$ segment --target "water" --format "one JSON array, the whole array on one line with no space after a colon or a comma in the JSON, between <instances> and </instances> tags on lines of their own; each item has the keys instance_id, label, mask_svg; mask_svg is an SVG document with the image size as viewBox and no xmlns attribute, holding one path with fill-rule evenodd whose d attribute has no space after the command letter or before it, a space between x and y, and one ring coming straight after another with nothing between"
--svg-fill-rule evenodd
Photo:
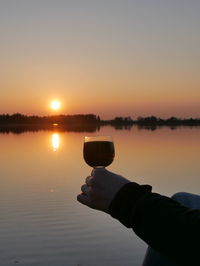
<instances>
[{"instance_id":1,"label":"water","mask_svg":"<svg viewBox=\"0 0 200 266\"><path fill-rule=\"evenodd\" d=\"M146 249L146 244L135 235L132 230L126 228L107 214L90 209L76 201L76 196L80 191L80 186L84 183L85 177L89 175L91 170L84 162L82 156L84 135L92 135L91 133L39 131L34 133L12 134L0 134L0 182L0 265L5 266L11 265L58 266L93 266L112 265L127 266L131 265L140 266ZM152 184L153 191L169 196L178 191L186 191L200 194L200 166L199 162L200 154L200 128L178 128L174 130L164 128L153 131L147 130L140 130L134 127L130 130L116 130L111 127L102 127L99 133L113 136L115 144L116 156L114 161L109 170L123 175L133 181L143 184Z\"/></svg>"}]
</instances>

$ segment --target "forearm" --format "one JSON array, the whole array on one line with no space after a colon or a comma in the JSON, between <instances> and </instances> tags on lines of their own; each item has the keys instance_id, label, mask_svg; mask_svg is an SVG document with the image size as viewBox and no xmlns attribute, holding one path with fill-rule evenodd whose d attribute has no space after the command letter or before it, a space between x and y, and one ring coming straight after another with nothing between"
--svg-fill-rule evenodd
<instances>
[{"instance_id":1,"label":"forearm","mask_svg":"<svg viewBox=\"0 0 200 266\"><path fill-rule=\"evenodd\" d=\"M152 247L181 264L192 265L191 260L198 261L198 249L196 244L200 236L200 210L192 210L182 206L177 202L167 197L165 197L155 193L151 193L150 190L135 183L131 183L126 185L119 191L110 205L110 214L124 224L125 226L133 228L136 234Z\"/></svg>"}]
</instances>

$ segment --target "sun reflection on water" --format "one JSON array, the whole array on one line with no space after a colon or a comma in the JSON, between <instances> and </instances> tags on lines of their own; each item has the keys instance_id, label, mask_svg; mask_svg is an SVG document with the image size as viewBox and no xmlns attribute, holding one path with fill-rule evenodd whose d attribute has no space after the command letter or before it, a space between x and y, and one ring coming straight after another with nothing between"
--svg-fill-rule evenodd
<instances>
[{"instance_id":1,"label":"sun reflection on water","mask_svg":"<svg viewBox=\"0 0 200 266\"><path fill-rule=\"evenodd\" d=\"M52 136L52 145L53 151L57 151L59 149L60 143L60 137L58 133L53 133Z\"/></svg>"}]
</instances>

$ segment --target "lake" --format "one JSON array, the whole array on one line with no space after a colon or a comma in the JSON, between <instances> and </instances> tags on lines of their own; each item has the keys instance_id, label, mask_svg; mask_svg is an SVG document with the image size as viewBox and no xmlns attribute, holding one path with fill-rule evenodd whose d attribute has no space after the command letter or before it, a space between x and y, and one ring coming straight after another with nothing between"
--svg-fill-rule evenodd
<instances>
[{"instance_id":1,"label":"lake","mask_svg":"<svg viewBox=\"0 0 200 266\"><path fill-rule=\"evenodd\" d=\"M56 129L52 131L26 132L22 134L0 134L0 182L0 265L5 266L18 264L29 266L103 266L127 266L132 265L137 266L141 265L146 248L146 244L136 236L132 230L126 228L117 221L105 213L93 210L77 202L76 197L80 192L80 187L84 182L86 176L90 175L91 168L86 165L82 156L83 143L85 135L95 135L95 133L79 132L60 132ZM114 162L108 169L141 184L149 184L153 186L153 191L159 193L170 196L179 191L185 191L200 194L200 127L179 127L173 130L166 127L155 130L140 129L136 126L128 130L117 130L110 126L106 126L101 128L98 134L113 136L116 153Z\"/></svg>"}]
</instances>

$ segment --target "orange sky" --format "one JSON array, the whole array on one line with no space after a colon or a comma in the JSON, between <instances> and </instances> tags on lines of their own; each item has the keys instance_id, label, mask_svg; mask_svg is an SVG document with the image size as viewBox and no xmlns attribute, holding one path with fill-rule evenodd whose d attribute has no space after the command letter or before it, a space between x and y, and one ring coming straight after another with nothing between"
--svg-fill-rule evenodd
<instances>
[{"instance_id":1,"label":"orange sky","mask_svg":"<svg viewBox=\"0 0 200 266\"><path fill-rule=\"evenodd\" d=\"M199 117L200 111L200 81L199 64L200 56L199 49L200 43L199 20L200 4L195 1L169 2L159 4L155 1L104 1L66 1L31 1L5 2L0 2L0 35L1 39L0 56L0 67L1 71L0 80L0 113L8 113L19 112L27 114L37 114L42 115L53 114L49 107L49 101L55 98L61 99L62 105L61 113L71 114L82 113L94 113L106 118L129 115L134 118L141 115L155 115L163 117L173 116L186 117Z\"/></svg>"}]
</instances>

